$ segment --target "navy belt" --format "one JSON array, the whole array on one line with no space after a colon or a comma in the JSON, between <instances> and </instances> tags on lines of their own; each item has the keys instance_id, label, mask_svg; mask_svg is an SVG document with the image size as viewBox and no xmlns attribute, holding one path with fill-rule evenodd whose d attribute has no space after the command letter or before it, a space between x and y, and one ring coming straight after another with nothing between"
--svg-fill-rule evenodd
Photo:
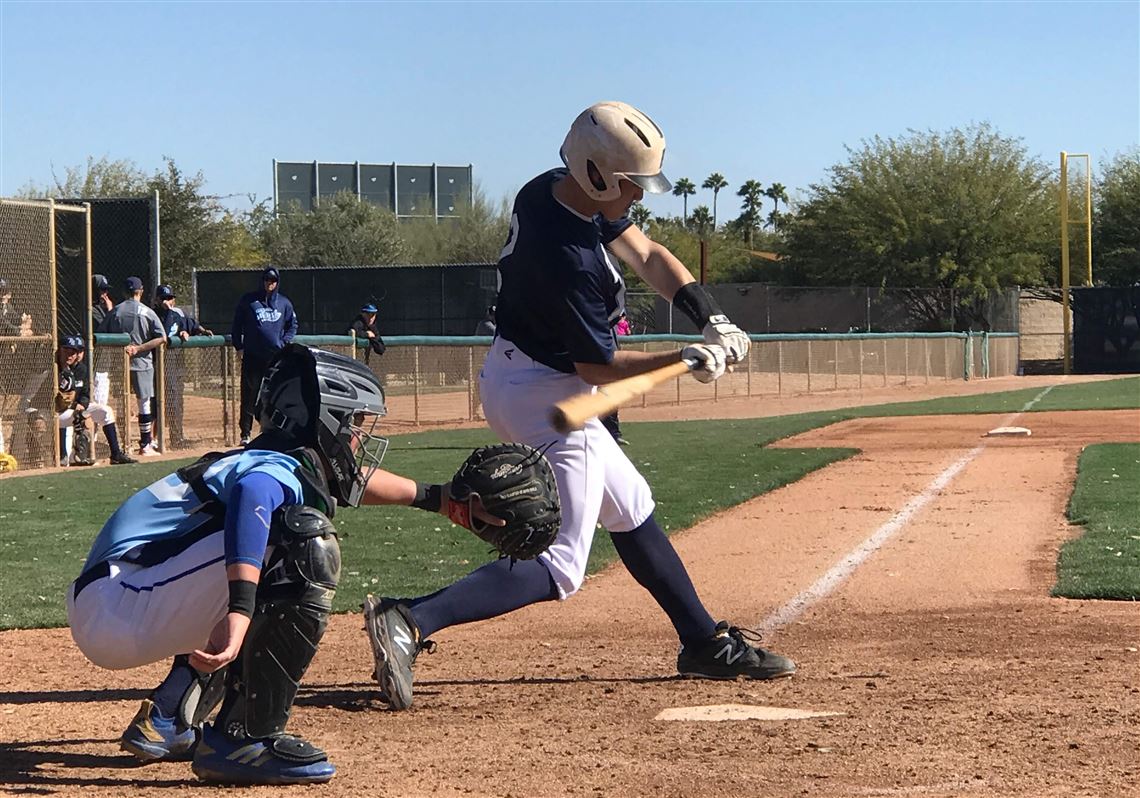
<instances>
[{"instance_id":1,"label":"navy belt","mask_svg":"<svg viewBox=\"0 0 1140 798\"><path fill-rule=\"evenodd\" d=\"M82 590L93 582L106 577L110 577L110 566L108 561L103 561L93 566L82 573L73 583L73 599L76 599Z\"/></svg>"}]
</instances>

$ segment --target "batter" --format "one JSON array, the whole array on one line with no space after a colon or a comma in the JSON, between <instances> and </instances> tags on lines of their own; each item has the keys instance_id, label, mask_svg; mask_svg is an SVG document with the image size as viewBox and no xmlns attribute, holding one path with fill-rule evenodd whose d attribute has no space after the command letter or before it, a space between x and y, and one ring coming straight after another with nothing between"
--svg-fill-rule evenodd
<instances>
[{"instance_id":1,"label":"batter","mask_svg":"<svg viewBox=\"0 0 1140 798\"><path fill-rule=\"evenodd\" d=\"M526 443L544 451L554 470L562 503L562 523L556 542L535 561L493 561L436 593L411 599L389 599L365 609L370 623L384 631L375 672L391 708L404 709L412 704L412 666L430 635L449 626L498 616L537 602L567 598L581 588L597 522L606 528L624 565L669 616L682 645L676 666L683 676L718 679L769 679L794 674L792 660L748 643L745 630L713 619L699 599L684 566L654 516L654 501L649 485L598 419L591 419L582 430L563 435L552 429L546 416L553 402L690 357L699 362L692 375L705 384L723 376L727 364L739 363L748 354L749 336L729 321L676 256L648 238L628 220L629 208L647 192L664 193L672 187L661 171L665 147L664 135L650 117L622 102L603 102L586 109L573 123L560 151L565 167L548 171L528 182L515 198L508 239L498 261L501 285L496 308L497 334L480 374L480 388L487 422L502 440ZM619 258L702 329L704 342L672 351L649 353L617 349L612 327L624 313L624 280L611 255Z\"/></svg>"}]
</instances>

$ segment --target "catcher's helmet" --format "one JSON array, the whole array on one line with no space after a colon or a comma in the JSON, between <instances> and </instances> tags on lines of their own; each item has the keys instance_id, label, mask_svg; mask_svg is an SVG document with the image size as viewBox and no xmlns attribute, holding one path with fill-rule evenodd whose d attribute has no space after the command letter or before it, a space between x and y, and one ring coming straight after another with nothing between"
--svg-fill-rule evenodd
<instances>
[{"instance_id":1,"label":"catcher's helmet","mask_svg":"<svg viewBox=\"0 0 1140 798\"><path fill-rule=\"evenodd\" d=\"M266 371L257 400L257 413L263 431L275 429L290 435L302 445L314 448L320 456L326 469L331 491L341 505L358 506L369 478L382 461L388 440L372 433L379 418L386 414L384 391L377 378L367 366L346 356L290 343L276 355Z\"/></svg>"},{"instance_id":2,"label":"catcher's helmet","mask_svg":"<svg viewBox=\"0 0 1140 798\"><path fill-rule=\"evenodd\" d=\"M665 149L665 139L659 127L646 115L626 103L613 101L595 104L581 113L572 124L559 153L574 179L592 199L609 202L620 197L619 179L628 179L649 193L666 193L672 185L661 172Z\"/></svg>"}]
</instances>

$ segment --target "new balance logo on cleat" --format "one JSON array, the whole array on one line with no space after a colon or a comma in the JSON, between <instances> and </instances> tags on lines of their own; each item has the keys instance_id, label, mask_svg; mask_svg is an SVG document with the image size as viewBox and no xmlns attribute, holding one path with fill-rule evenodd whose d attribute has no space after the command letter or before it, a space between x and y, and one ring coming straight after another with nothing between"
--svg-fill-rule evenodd
<instances>
[{"instance_id":1,"label":"new balance logo on cleat","mask_svg":"<svg viewBox=\"0 0 1140 798\"><path fill-rule=\"evenodd\" d=\"M726 664L731 665L743 656L746 652L746 648L741 648L734 653L733 649L733 645L730 641L714 656L714 658L724 657Z\"/></svg>"},{"instance_id":2,"label":"new balance logo on cleat","mask_svg":"<svg viewBox=\"0 0 1140 798\"><path fill-rule=\"evenodd\" d=\"M733 680L741 677L762 680L792 676L797 668L789 658L752 645L745 638L759 641L760 635L753 631L730 626L727 622L720 621L711 636L704 641L684 646L679 653L677 665L679 674L687 677L726 680Z\"/></svg>"},{"instance_id":3,"label":"new balance logo on cleat","mask_svg":"<svg viewBox=\"0 0 1140 798\"><path fill-rule=\"evenodd\" d=\"M392 635L392 639L404 654L410 656L413 649L413 642L410 636L406 630L402 628L396 628Z\"/></svg>"}]
</instances>

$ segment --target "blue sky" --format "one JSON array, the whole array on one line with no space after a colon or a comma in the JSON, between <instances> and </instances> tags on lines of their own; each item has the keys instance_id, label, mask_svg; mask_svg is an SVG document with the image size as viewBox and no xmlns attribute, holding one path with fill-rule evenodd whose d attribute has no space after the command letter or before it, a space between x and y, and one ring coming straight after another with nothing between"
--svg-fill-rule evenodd
<instances>
[{"instance_id":1,"label":"blue sky","mask_svg":"<svg viewBox=\"0 0 1140 798\"><path fill-rule=\"evenodd\" d=\"M529 177L559 163L557 150L570 122L581 109L601 99L622 99L656 118L668 140L665 174L701 182L713 170L727 175L730 195L746 179L784 183L795 198L864 138L990 122L1004 135L1021 138L1031 153L1055 164L1060 150L1092 153L1094 164L1140 141L1140 3L855 3L530 3L0 2L0 196L92 157L129 158L149 173L168 155L186 172L203 171L208 189L243 209L246 195L272 196L272 159L457 164L472 163L476 179L491 199L512 195ZM657 213L681 213L681 199L663 196L646 202ZM719 216L735 215L738 199L721 193ZM701 191L689 204L710 199Z\"/></svg>"}]
</instances>

